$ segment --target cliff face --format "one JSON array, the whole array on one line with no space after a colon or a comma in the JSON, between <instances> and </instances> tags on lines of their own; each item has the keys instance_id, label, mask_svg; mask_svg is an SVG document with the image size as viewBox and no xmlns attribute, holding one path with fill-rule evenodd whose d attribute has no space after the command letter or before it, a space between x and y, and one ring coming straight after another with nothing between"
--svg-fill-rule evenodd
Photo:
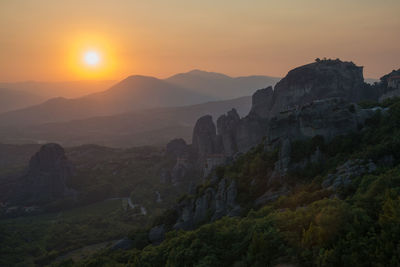
<instances>
[{"instance_id":1,"label":"cliff face","mask_svg":"<svg viewBox=\"0 0 400 267\"><path fill-rule=\"evenodd\" d=\"M240 122L240 118L236 110L232 109L231 111L228 111L228 113L219 117L217 123L217 127L218 133L222 133L220 135L220 137L223 153L224 151L225 155L230 155L237 151L237 145L235 141L237 138L236 129L238 126Z\"/></svg>"},{"instance_id":2,"label":"cliff face","mask_svg":"<svg viewBox=\"0 0 400 267\"><path fill-rule=\"evenodd\" d=\"M277 115L279 112L299 106L301 106L315 100L333 97L340 97L350 102L357 102L362 99L367 98L362 71L362 67L357 66L351 62L343 62L339 60L322 60L291 70L275 87L272 103L270 110L270 116Z\"/></svg>"},{"instance_id":3,"label":"cliff face","mask_svg":"<svg viewBox=\"0 0 400 267\"><path fill-rule=\"evenodd\" d=\"M39 151L31 158L27 174L21 179L21 186L19 196L21 201L29 203L39 203L46 202L67 196L73 194L73 190L69 189L66 185L67 181L73 174L73 167L66 157L64 149L59 144L46 144L41 147Z\"/></svg>"},{"instance_id":4,"label":"cliff face","mask_svg":"<svg viewBox=\"0 0 400 267\"><path fill-rule=\"evenodd\" d=\"M241 208L236 201L237 191L236 182L224 178L218 182L216 181L201 194L195 198L187 198L178 203L176 210L178 214L178 218L173 228L176 229L190 230L203 223L210 221L214 221L224 216L236 216L240 215Z\"/></svg>"},{"instance_id":5,"label":"cliff face","mask_svg":"<svg viewBox=\"0 0 400 267\"><path fill-rule=\"evenodd\" d=\"M292 139L297 139L321 135L328 139L334 136L357 130L358 125L362 123L368 113L359 109L357 105L352 104L364 99L373 99L377 98L373 88L367 86L363 80L362 68L351 62L343 62L339 60L324 60L302 66L291 71L275 86L274 90L270 87L258 90L253 96L251 110L248 116L240 120L235 120L234 126L228 127L223 127L229 114L221 117L217 120L218 134L223 144L224 155L231 156L238 152L245 152L255 145L259 144L265 136L268 142L273 142L282 137L288 137Z\"/></svg>"},{"instance_id":6,"label":"cliff face","mask_svg":"<svg viewBox=\"0 0 400 267\"><path fill-rule=\"evenodd\" d=\"M318 135L323 136L325 140L330 141L333 137L356 131L364 122L369 113L361 109L355 104L350 103L341 98L329 98L325 99L313 101L299 109L296 109L282 113L272 118L270 118L267 136L269 144L281 138L288 138L291 140L309 138Z\"/></svg>"},{"instance_id":7,"label":"cliff face","mask_svg":"<svg viewBox=\"0 0 400 267\"><path fill-rule=\"evenodd\" d=\"M211 116L207 115L200 118L194 127L193 134L192 150L197 158L196 166L201 169L210 155L219 154L229 158L240 152L246 152L252 147L258 144L265 138L271 144L282 138L288 138L292 140L321 135L328 140L337 135L345 134L357 130L369 113L360 109L355 103L363 99L377 99L376 89L365 84L363 80L362 68L351 62L343 62L339 60L320 60L313 63L299 67L289 72L276 86L258 90L252 97L252 107L249 115L241 119L235 109L218 118L215 125Z\"/></svg>"},{"instance_id":8,"label":"cliff face","mask_svg":"<svg viewBox=\"0 0 400 267\"><path fill-rule=\"evenodd\" d=\"M252 105L250 113L250 115L254 115L261 118L268 118L273 103L274 91L272 87L266 87L268 88L257 90L252 96Z\"/></svg>"},{"instance_id":9,"label":"cliff face","mask_svg":"<svg viewBox=\"0 0 400 267\"><path fill-rule=\"evenodd\" d=\"M217 149L216 133L216 129L215 125L212 120L212 116L207 115L198 119L193 130L192 145L194 152L201 156L209 154L215 153Z\"/></svg>"}]
</instances>

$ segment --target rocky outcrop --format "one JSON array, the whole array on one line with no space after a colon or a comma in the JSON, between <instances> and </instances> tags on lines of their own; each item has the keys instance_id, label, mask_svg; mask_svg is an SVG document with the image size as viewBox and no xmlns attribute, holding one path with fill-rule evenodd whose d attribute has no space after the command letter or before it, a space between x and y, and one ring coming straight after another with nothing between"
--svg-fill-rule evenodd
<instances>
[{"instance_id":1,"label":"rocky outcrop","mask_svg":"<svg viewBox=\"0 0 400 267\"><path fill-rule=\"evenodd\" d=\"M217 119L218 136L212 135L213 140L218 140L222 143L224 156L230 157L238 152L246 152L252 147L260 143L265 136L269 142L276 142L282 138L297 139L322 135L328 140L335 136L348 133L355 130L364 119L367 114L351 103L364 99L370 99L376 97L371 88L364 83L362 69L351 62L343 62L339 60L320 60L316 62L302 66L293 70L275 86L274 90L270 87L258 90L252 97L252 108L248 116L240 120L233 110Z\"/></svg>"},{"instance_id":2,"label":"rocky outcrop","mask_svg":"<svg viewBox=\"0 0 400 267\"><path fill-rule=\"evenodd\" d=\"M178 219L174 227L176 229L181 229L188 230L193 229L200 224L216 220L224 216L239 216L241 211L240 206L236 203L237 191L237 187L235 181L226 179L221 179L220 181L205 189L201 195L194 197L190 196L181 201L176 208L178 215Z\"/></svg>"},{"instance_id":3,"label":"rocky outcrop","mask_svg":"<svg viewBox=\"0 0 400 267\"><path fill-rule=\"evenodd\" d=\"M188 159L184 158L178 158L178 159L170 174L170 181L174 186L178 186L185 182L184 180L194 167Z\"/></svg>"},{"instance_id":4,"label":"rocky outcrop","mask_svg":"<svg viewBox=\"0 0 400 267\"><path fill-rule=\"evenodd\" d=\"M362 68L351 62L343 62L339 60L317 60L316 62L296 68L290 71L275 87L273 98L273 103L270 110L270 117L279 114L279 112L298 107L316 100L334 97L339 97L351 102L356 102L368 97L364 92L365 85L363 77Z\"/></svg>"},{"instance_id":5,"label":"rocky outcrop","mask_svg":"<svg viewBox=\"0 0 400 267\"><path fill-rule=\"evenodd\" d=\"M270 183L286 175L289 169L289 165L291 162L291 157L290 159L291 153L291 143L289 139L285 138L286 139L282 139L280 145L279 150L278 159L275 163L273 172L270 179Z\"/></svg>"},{"instance_id":6,"label":"rocky outcrop","mask_svg":"<svg viewBox=\"0 0 400 267\"><path fill-rule=\"evenodd\" d=\"M206 155L213 154L221 152L221 143L217 138L216 127L213 121L212 116L207 115L198 119L195 125L193 132L192 143L192 147L194 152L198 157L198 164L203 165Z\"/></svg>"},{"instance_id":7,"label":"rocky outcrop","mask_svg":"<svg viewBox=\"0 0 400 267\"><path fill-rule=\"evenodd\" d=\"M232 155L237 151L236 136L237 133L236 130L240 122L240 118L236 110L237 109L233 109L230 111L225 115L225 114L219 117L217 121L217 125L218 133L221 138L222 142L222 146L224 153L228 156Z\"/></svg>"},{"instance_id":8,"label":"rocky outcrop","mask_svg":"<svg viewBox=\"0 0 400 267\"><path fill-rule=\"evenodd\" d=\"M326 99L313 101L305 105L298 109L294 109L280 114L272 118L269 122L268 132L267 136L270 143L283 138L288 138L291 140L309 138L313 137L317 135L323 136L325 140L329 141L336 136L350 133L358 130L358 126L363 124L369 113L359 108L356 104L352 104L340 98L330 98Z\"/></svg>"},{"instance_id":9,"label":"rocky outcrop","mask_svg":"<svg viewBox=\"0 0 400 267\"><path fill-rule=\"evenodd\" d=\"M353 178L361 176L370 173L374 172L377 168L376 164L371 160L365 161L358 159L353 160L349 160L337 168L335 173L328 174L327 178L322 182L322 187L336 191L341 188L346 188L351 185Z\"/></svg>"},{"instance_id":10,"label":"rocky outcrop","mask_svg":"<svg viewBox=\"0 0 400 267\"><path fill-rule=\"evenodd\" d=\"M72 164L66 158L64 149L59 144L46 144L41 147L39 152L38 152L31 158L27 174L21 179L20 198L19 200L25 203L36 202L40 203L50 201L70 195L74 194L74 190L67 187L67 181L74 173Z\"/></svg>"},{"instance_id":11,"label":"rocky outcrop","mask_svg":"<svg viewBox=\"0 0 400 267\"><path fill-rule=\"evenodd\" d=\"M176 138L178 139L174 139L169 142L166 147L166 156L168 157L172 157L176 158L181 157L188 157L189 153L189 147L186 143L182 138Z\"/></svg>"},{"instance_id":12,"label":"rocky outcrop","mask_svg":"<svg viewBox=\"0 0 400 267\"><path fill-rule=\"evenodd\" d=\"M272 107L273 101L273 96L274 92L271 86L264 89L257 90L253 95L252 98L252 105L250 113L252 115L258 116L260 118L267 118L269 117L269 113Z\"/></svg>"},{"instance_id":13,"label":"rocky outcrop","mask_svg":"<svg viewBox=\"0 0 400 267\"><path fill-rule=\"evenodd\" d=\"M154 227L149 231L148 238L150 242L154 245L157 245L161 243L165 238L165 225L160 225Z\"/></svg>"},{"instance_id":14,"label":"rocky outcrop","mask_svg":"<svg viewBox=\"0 0 400 267\"><path fill-rule=\"evenodd\" d=\"M215 197L215 211L210 221L214 221L221 218L226 215L231 217L240 215L240 207L237 203L236 205L237 189L236 183L234 180L230 182L229 186L227 186L227 179L223 178L218 185L218 190Z\"/></svg>"},{"instance_id":15,"label":"rocky outcrop","mask_svg":"<svg viewBox=\"0 0 400 267\"><path fill-rule=\"evenodd\" d=\"M223 145L223 149L225 156L232 156L238 152L246 152L252 147L261 143L264 138L268 144L275 148L283 139L293 140L309 138L319 135L323 136L327 141L331 140L334 136L342 135L357 131L367 118L374 114L374 110L365 110L358 107L358 105L350 103L341 98L326 98L328 99L316 100L297 108L281 112L277 115L272 117L268 120L262 119L254 115L250 115L243 119L237 120L230 124L231 127L219 127L227 121L228 115L219 119L218 130L219 136Z\"/></svg>"}]
</instances>

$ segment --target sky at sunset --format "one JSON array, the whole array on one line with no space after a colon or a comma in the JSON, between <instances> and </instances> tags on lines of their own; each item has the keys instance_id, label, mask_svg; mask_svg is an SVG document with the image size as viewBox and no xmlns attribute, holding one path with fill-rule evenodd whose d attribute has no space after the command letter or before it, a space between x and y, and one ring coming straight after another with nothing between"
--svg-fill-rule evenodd
<instances>
[{"instance_id":1,"label":"sky at sunset","mask_svg":"<svg viewBox=\"0 0 400 267\"><path fill-rule=\"evenodd\" d=\"M101 1L97 0L0 0L0 80L9 82L30 80L45 81L62 81L88 79L120 79L133 74L150 75L163 78L176 73L190 70L194 68L225 73L233 76L257 74L276 76L283 76L292 68L312 61L317 57L337 58L354 62L365 67L363 76L375 78L400 67L400 0L338 0L334 1L316 0L204 0L200 1L168 0L148 0L144 1L128 0Z\"/></svg>"}]
</instances>

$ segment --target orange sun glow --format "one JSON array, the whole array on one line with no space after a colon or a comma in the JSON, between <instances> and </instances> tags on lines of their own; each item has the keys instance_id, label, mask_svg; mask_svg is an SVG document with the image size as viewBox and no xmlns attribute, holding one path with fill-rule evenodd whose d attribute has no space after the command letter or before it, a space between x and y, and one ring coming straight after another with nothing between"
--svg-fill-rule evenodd
<instances>
[{"instance_id":1,"label":"orange sun glow","mask_svg":"<svg viewBox=\"0 0 400 267\"><path fill-rule=\"evenodd\" d=\"M75 41L68 46L67 60L70 73L78 79L106 79L113 75L116 68L116 50L115 45L110 43L108 38L91 34L87 34L74 37Z\"/></svg>"}]
</instances>

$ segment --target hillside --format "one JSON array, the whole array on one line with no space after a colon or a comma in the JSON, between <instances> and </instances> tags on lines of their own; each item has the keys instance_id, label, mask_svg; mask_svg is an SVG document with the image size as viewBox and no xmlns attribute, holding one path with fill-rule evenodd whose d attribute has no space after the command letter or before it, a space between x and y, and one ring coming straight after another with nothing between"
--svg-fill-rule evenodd
<instances>
[{"instance_id":1,"label":"hillside","mask_svg":"<svg viewBox=\"0 0 400 267\"><path fill-rule=\"evenodd\" d=\"M159 245L139 245L128 250L114 251L106 249L92 258L74 263L70 260L63 263L84 266L101 262L111 264L131 264L135 266L274 266L286 265L291 266L380 266L399 266L400 260L397 251L399 246L400 198L399 145L400 101L396 99L374 106L387 109L386 113L378 112L367 122L363 131L339 136L330 141L318 136L291 143L289 155L290 169L285 175L273 180L274 171L281 156L282 150L267 150L264 142L238 158L233 162L217 169L194 193L180 199L180 204L156 220L153 225L165 229L176 229L180 214L180 209L191 202L196 203L194 211L184 216L196 216L204 200L212 202L212 192L217 192L214 202L223 208L225 197L229 199L231 185L236 184L235 202L241 207L240 216L210 220L210 209L205 210L205 220L198 224L193 231L172 231L162 236L165 240ZM323 156L313 161L317 150ZM221 184L227 185L227 191L221 191ZM132 234L131 238L138 241L139 236Z\"/></svg>"}]
</instances>

